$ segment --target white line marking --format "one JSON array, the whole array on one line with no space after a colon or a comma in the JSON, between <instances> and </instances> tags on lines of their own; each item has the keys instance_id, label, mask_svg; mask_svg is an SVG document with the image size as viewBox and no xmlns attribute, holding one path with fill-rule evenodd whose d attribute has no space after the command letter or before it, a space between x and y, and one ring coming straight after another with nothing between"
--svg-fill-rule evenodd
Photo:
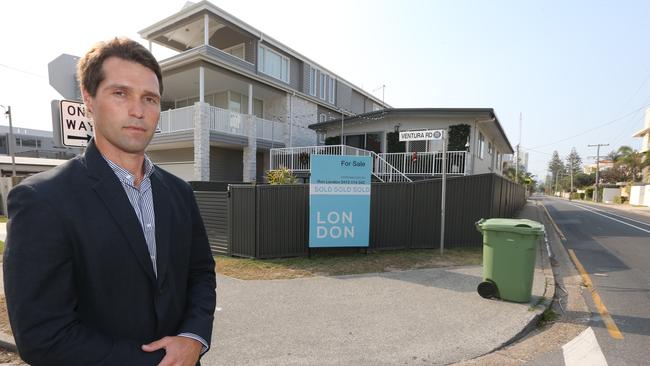
<instances>
[{"instance_id":1,"label":"white line marking","mask_svg":"<svg viewBox=\"0 0 650 366\"><path fill-rule=\"evenodd\" d=\"M582 209L590 212L594 214L599 215L614 221L624 224L650 234L650 230L645 229L631 224L617 219L603 214L577 204L570 203L568 204Z\"/></svg>"},{"instance_id":2,"label":"white line marking","mask_svg":"<svg viewBox=\"0 0 650 366\"><path fill-rule=\"evenodd\" d=\"M602 212L617 217L632 221L641 224L648 226L650 226L650 223L645 222L637 220L624 216L616 214L606 210L598 209L594 207L582 204L575 204L573 205L584 207L588 207L596 211Z\"/></svg>"},{"instance_id":3,"label":"white line marking","mask_svg":"<svg viewBox=\"0 0 650 366\"><path fill-rule=\"evenodd\" d=\"M580 366L584 365L597 366L606 366L608 365L596 338L593 329L589 327L575 338L562 347L565 365L568 366Z\"/></svg>"}]
</instances>

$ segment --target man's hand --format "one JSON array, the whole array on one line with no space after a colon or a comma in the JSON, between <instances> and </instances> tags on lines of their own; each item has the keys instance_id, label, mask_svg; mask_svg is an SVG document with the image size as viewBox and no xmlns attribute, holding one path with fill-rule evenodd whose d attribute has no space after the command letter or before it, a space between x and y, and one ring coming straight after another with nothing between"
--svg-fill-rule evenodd
<instances>
[{"instance_id":1,"label":"man's hand","mask_svg":"<svg viewBox=\"0 0 650 366\"><path fill-rule=\"evenodd\" d=\"M180 336L168 336L146 345L142 345L142 350L148 352L153 352L163 348L167 354L165 356L157 366L195 366L198 361L203 345L198 341L191 338Z\"/></svg>"}]
</instances>

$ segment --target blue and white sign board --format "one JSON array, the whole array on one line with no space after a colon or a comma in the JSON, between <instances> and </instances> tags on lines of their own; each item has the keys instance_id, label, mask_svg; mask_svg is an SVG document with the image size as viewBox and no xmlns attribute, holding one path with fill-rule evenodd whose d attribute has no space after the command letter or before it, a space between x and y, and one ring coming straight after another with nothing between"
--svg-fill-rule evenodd
<instances>
[{"instance_id":1,"label":"blue and white sign board","mask_svg":"<svg viewBox=\"0 0 650 366\"><path fill-rule=\"evenodd\" d=\"M369 247L370 199L372 159L368 156L317 155L312 153L310 160L311 167L310 188L310 211L309 248L324 247Z\"/></svg>"}]
</instances>

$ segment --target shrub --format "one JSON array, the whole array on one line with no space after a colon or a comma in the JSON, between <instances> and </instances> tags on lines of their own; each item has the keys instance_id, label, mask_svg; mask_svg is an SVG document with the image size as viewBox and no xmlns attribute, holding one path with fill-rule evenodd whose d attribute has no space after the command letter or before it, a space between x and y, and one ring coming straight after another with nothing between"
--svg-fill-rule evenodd
<instances>
[{"instance_id":1,"label":"shrub","mask_svg":"<svg viewBox=\"0 0 650 366\"><path fill-rule=\"evenodd\" d=\"M282 184L292 184L296 182L296 178L290 170L284 167L279 168L281 169L271 170L266 172L268 182L273 185Z\"/></svg>"},{"instance_id":2,"label":"shrub","mask_svg":"<svg viewBox=\"0 0 650 366\"><path fill-rule=\"evenodd\" d=\"M627 197L621 196L615 196L613 201L615 202L613 203L620 204L625 203L627 201Z\"/></svg>"}]
</instances>

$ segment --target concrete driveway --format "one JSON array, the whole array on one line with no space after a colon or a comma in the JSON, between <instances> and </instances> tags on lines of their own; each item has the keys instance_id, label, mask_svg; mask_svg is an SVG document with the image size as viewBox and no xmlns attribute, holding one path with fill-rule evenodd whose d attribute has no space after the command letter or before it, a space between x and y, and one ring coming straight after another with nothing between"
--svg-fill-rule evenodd
<instances>
[{"instance_id":1,"label":"concrete driveway","mask_svg":"<svg viewBox=\"0 0 650 366\"><path fill-rule=\"evenodd\" d=\"M202 361L203 365L418 365L445 364L475 357L489 352L509 341L529 324L537 312L529 311L529 305L482 299L476 292L476 286L481 280L482 268L478 266L417 270L375 274L268 281L244 281L222 276L218 277L218 309L214 326L212 348ZM545 290L544 272L536 270L532 304L536 303Z\"/></svg>"}]
</instances>

